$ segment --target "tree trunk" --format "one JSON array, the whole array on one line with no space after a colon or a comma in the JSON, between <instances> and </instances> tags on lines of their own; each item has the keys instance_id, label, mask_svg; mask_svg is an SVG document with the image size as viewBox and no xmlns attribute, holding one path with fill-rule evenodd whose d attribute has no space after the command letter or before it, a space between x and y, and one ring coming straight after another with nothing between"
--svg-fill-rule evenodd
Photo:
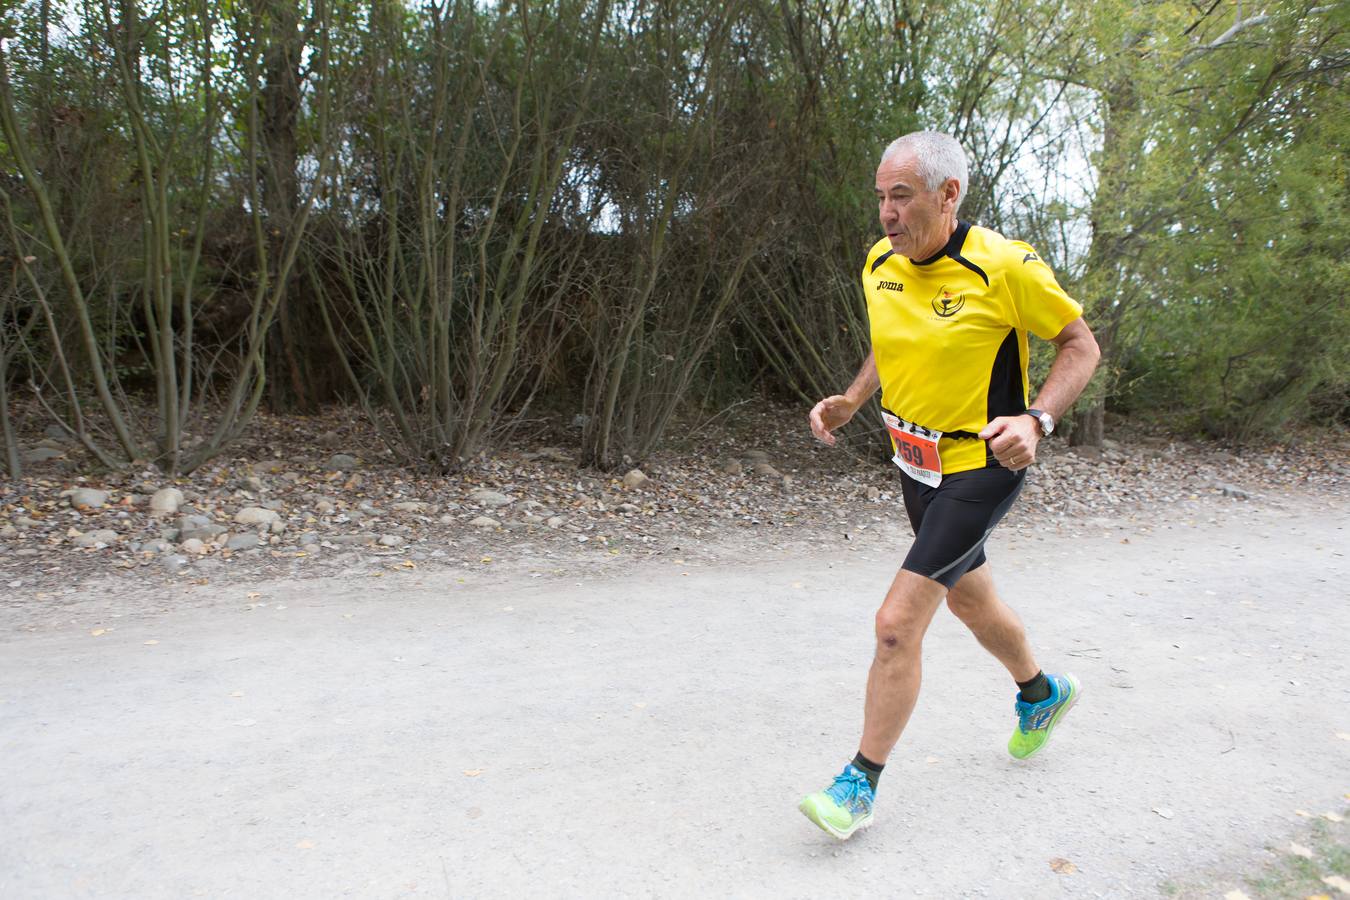
<instances>
[{"instance_id":1,"label":"tree trunk","mask_svg":"<svg viewBox=\"0 0 1350 900\"><path fill-rule=\"evenodd\" d=\"M1069 446L1101 446L1104 439L1104 421L1105 403L1104 398L1099 398L1088 406L1080 408L1074 413L1069 438Z\"/></svg>"},{"instance_id":2,"label":"tree trunk","mask_svg":"<svg viewBox=\"0 0 1350 900\"><path fill-rule=\"evenodd\" d=\"M262 110L262 143L267 164L263 188L268 220L271 258L278 259L298 210L298 117L300 106L300 60L304 49L296 0L266 0L261 12L265 21L264 78ZM270 399L273 407L309 410L313 407L297 332L303 331L302 305L297 302L301 279L293 276L280 286L280 300L276 314L278 327L269 335L268 348L271 369L280 375L270 383Z\"/></svg>"},{"instance_id":3,"label":"tree trunk","mask_svg":"<svg viewBox=\"0 0 1350 900\"><path fill-rule=\"evenodd\" d=\"M1134 156L1133 127L1139 108L1139 97L1132 82L1121 78L1107 88L1102 150L1099 156L1099 182L1093 199L1090 223L1092 235L1081 285L1097 302L1089 312L1101 353L1098 372L1073 416L1073 424L1068 436L1070 446L1101 446L1104 436L1104 417L1106 400L1115 389L1114 373L1118 371L1118 356L1123 345L1117 335L1135 296L1126 286L1120 267L1132 238L1124 223L1129 218L1128 207L1122 208L1129 194L1131 160Z\"/></svg>"},{"instance_id":4,"label":"tree trunk","mask_svg":"<svg viewBox=\"0 0 1350 900\"><path fill-rule=\"evenodd\" d=\"M16 438L9 413L8 382L9 359L3 356L0 360L0 430L3 434L6 469L10 478L17 481L22 475L22 463Z\"/></svg>"}]
</instances>

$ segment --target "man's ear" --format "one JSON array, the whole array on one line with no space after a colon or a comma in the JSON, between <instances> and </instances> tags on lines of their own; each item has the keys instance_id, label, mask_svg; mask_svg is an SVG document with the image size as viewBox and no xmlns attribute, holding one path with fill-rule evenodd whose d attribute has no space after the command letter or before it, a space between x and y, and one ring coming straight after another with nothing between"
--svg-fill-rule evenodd
<instances>
[{"instance_id":1,"label":"man's ear","mask_svg":"<svg viewBox=\"0 0 1350 900\"><path fill-rule=\"evenodd\" d=\"M960 185L958 180L954 178L949 178L943 184L941 188L942 194L942 200L944 211L950 207L954 211L960 193Z\"/></svg>"}]
</instances>

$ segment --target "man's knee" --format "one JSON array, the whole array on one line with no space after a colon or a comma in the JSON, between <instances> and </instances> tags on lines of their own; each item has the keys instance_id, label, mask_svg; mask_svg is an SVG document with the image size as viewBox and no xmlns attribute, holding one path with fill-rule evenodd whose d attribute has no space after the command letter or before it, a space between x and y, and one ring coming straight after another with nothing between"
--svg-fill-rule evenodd
<instances>
[{"instance_id":1,"label":"man's knee","mask_svg":"<svg viewBox=\"0 0 1350 900\"><path fill-rule=\"evenodd\" d=\"M943 585L922 575L901 569L875 617L878 659L884 660L918 654L923 636L945 592Z\"/></svg>"},{"instance_id":2,"label":"man's knee","mask_svg":"<svg viewBox=\"0 0 1350 900\"><path fill-rule=\"evenodd\" d=\"M877 641L877 656L887 658L917 652L921 645L925 623L915 610L907 609L898 604L885 604L878 610L875 620L875 630Z\"/></svg>"}]
</instances>

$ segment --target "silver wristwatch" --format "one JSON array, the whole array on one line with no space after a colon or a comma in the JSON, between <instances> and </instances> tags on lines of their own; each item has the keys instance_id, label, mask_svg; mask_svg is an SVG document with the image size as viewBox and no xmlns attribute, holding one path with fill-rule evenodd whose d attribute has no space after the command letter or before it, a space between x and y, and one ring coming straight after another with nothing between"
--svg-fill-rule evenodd
<instances>
[{"instance_id":1,"label":"silver wristwatch","mask_svg":"<svg viewBox=\"0 0 1350 900\"><path fill-rule=\"evenodd\" d=\"M1055 425L1055 421L1052 415L1044 411L1037 409L1031 408L1026 410L1023 414L1031 416L1037 420L1040 426L1042 436L1049 436L1054 431Z\"/></svg>"}]
</instances>

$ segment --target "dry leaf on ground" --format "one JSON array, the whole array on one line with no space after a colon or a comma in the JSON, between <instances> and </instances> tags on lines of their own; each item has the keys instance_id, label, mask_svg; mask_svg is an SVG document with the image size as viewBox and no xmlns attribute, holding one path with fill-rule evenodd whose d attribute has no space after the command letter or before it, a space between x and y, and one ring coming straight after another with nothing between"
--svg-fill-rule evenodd
<instances>
[{"instance_id":1,"label":"dry leaf on ground","mask_svg":"<svg viewBox=\"0 0 1350 900\"><path fill-rule=\"evenodd\" d=\"M1313 856L1312 850L1295 842L1291 842L1288 848L1288 852L1296 856L1310 860Z\"/></svg>"},{"instance_id":2,"label":"dry leaf on ground","mask_svg":"<svg viewBox=\"0 0 1350 900\"><path fill-rule=\"evenodd\" d=\"M1350 882L1338 875L1327 876L1322 879L1323 883L1334 888L1350 897Z\"/></svg>"},{"instance_id":3,"label":"dry leaf on ground","mask_svg":"<svg viewBox=\"0 0 1350 900\"><path fill-rule=\"evenodd\" d=\"M1074 874L1077 870L1074 863L1066 859L1057 857L1049 860L1049 864L1051 869L1058 874Z\"/></svg>"}]
</instances>

